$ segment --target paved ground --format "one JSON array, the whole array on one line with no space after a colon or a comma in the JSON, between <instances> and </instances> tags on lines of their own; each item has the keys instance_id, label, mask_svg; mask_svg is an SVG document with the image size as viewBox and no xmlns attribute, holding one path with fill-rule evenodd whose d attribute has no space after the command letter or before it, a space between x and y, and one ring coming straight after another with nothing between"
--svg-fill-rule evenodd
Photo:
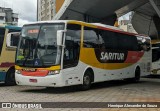
<instances>
[{"instance_id":1,"label":"paved ground","mask_svg":"<svg viewBox=\"0 0 160 111\"><path fill-rule=\"evenodd\" d=\"M160 102L160 77L152 77L148 78L142 78L140 83L133 83L126 81L113 81L95 84L94 84L90 90L86 91L77 91L75 87L59 88L53 88L49 89L42 87L38 87L18 86L9 86L7 87L2 84L0 84L0 102ZM129 111L127 110L134 111L145 111L149 110L160 111L160 109L123 109L118 108L114 109L97 109L76 109L70 108L72 109L54 109L55 111L60 110L66 110L68 111L73 110L77 110L98 111L105 111L109 110L114 111ZM45 109L46 111L50 111L52 109ZM1 109L0 109L0 111L5 111Z\"/></svg>"}]
</instances>

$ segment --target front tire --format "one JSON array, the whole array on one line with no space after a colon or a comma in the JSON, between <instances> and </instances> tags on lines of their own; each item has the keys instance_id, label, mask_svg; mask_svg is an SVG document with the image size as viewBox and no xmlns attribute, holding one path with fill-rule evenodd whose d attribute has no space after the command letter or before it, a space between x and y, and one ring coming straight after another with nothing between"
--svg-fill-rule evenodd
<instances>
[{"instance_id":1,"label":"front tire","mask_svg":"<svg viewBox=\"0 0 160 111\"><path fill-rule=\"evenodd\" d=\"M140 68L138 66L135 71L134 77L132 78L128 78L124 80L128 80L126 81L133 83L136 83L140 81L140 77L141 73L140 72Z\"/></svg>"},{"instance_id":2,"label":"front tire","mask_svg":"<svg viewBox=\"0 0 160 111\"><path fill-rule=\"evenodd\" d=\"M135 82L139 82L140 81L141 73L140 68L136 68L135 73Z\"/></svg>"},{"instance_id":3,"label":"front tire","mask_svg":"<svg viewBox=\"0 0 160 111\"><path fill-rule=\"evenodd\" d=\"M135 75L134 82L139 82L140 81L140 77L141 73L140 72L140 68L138 66L135 71Z\"/></svg>"},{"instance_id":4,"label":"front tire","mask_svg":"<svg viewBox=\"0 0 160 111\"><path fill-rule=\"evenodd\" d=\"M15 76L15 70L16 69L12 68L10 69L9 69L6 75L5 81L5 85L10 86L12 86L16 85Z\"/></svg>"},{"instance_id":5,"label":"front tire","mask_svg":"<svg viewBox=\"0 0 160 111\"><path fill-rule=\"evenodd\" d=\"M88 70L84 75L83 80L83 84L81 86L81 90L86 90L90 89L91 85L91 74Z\"/></svg>"}]
</instances>

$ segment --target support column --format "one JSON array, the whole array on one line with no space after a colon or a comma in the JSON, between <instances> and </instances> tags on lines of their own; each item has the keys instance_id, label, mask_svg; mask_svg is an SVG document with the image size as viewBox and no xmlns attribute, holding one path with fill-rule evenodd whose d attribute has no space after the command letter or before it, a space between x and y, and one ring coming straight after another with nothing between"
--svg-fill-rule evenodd
<instances>
[{"instance_id":1,"label":"support column","mask_svg":"<svg viewBox=\"0 0 160 111\"><path fill-rule=\"evenodd\" d=\"M156 39L160 39L160 1L158 0L149 0L150 3L156 12L158 16L153 16L153 21L156 27L158 38Z\"/></svg>"},{"instance_id":2,"label":"support column","mask_svg":"<svg viewBox=\"0 0 160 111\"><path fill-rule=\"evenodd\" d=\"M158 15L160 19L160 8L159 4L160 6L160 1L158 0L149 0L150 4L151 4Z\"/></svg>"},{"instance_id":3,"label":"support column","mask_svg":"<svg viewBox=\"0 0 160 111\"><path fill-rule=\"evenodd\" d=\"M158 16L154 16L153 19L153 21L155 25L157 31L158 39L160 39L160 18Z\"/></svg>"}]
</instances>

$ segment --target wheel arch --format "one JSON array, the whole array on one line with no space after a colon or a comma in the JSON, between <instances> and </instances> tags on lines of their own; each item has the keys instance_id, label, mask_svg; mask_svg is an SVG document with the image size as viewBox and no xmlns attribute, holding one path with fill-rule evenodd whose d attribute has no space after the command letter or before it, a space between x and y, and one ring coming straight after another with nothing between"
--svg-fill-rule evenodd
<instances>
[{"instance_id":1,"label":"wheel arch","mask_svg":"<svg viewBox=\"0 0 160 111\"><path fill-rule=\"evenodd\" d=\"M140 75L141 73L141 68L139 64L135 66L134 71L135 72L137 68L140 70Z\"/></svg>"},{"instance_id":2,"label":"wheel arch","mask_svg":"<svg viewBox=\"0 0 160 111\"><path fill-rule=\"evenodd\" d=\"M6 70L6 74L5 81L7 76L7 75L10 70L14 69L15 71L15 66L11 66Z\"/></svg>"},{"instance_id":3,"label":"wheel arch","mask_svg":"<svg viewBox=\"0 0 160 111\"><path fill-rule=\"evenodd\" d=\"M83 81L83 78L86 72L89 71L91 74L91 82L94 82L95 78L94 80L95 75L94 77L94 72L92 67L88 67L84 70L82 78Z\"/></svg>"},{"instance_id":4,"label":"wheel arch","mask_svg":"<svg viewBox=\"0 0 160 111\"><path fill-rule=\"evenodd\" d=\"M15 66L11 66L7 69L6 73L7 72L12 69L15 69Z\"/></svg>"}]
</instances>

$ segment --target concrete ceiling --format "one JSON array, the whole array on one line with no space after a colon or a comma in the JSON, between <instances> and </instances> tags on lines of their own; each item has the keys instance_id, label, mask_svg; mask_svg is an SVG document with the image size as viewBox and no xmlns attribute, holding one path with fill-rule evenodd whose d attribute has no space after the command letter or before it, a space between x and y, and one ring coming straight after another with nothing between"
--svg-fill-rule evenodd
<instances>
[{"instance_id":1,"label":"concrete ceiling","mask_svg":"<svg viewBox=\"0 0 160 111\"><path fill-rule=\"evenodd\" d=\"M153 37L157 38L157 29L154 20L151 18L155 17L159 17L158 16L155 10L150 3L149 0L65 0L65 2L60 10L57 14L54 19L77 20L89 22L99 22L104 23L110 25L114 25L115 22L117 18L131 11L134 11L135 13L132 20L133 25L135 29L138 33L150 35Z\"/></svg>"},{"instance_id":2,"label":"concrete ceiling","mask_svg":"<svg viewBox=\"0 0 160 111\"><path fill-rule=\"evenodd\" d=\"M98 22L103 20L108 17L110 17L116 14L116 11L121 8L134 1L132 0L66 0L64 4L61 9L55 17L54 19L71 19L84 21L93 22ZM128 11L126 13L130 11L128 9Z\"/></svg>"},{"instance_id":3,"label":"concrete ceiling","mask_svg":"<svg viewBox=\"0 0 160 111\"><path fill-rule=\"evenodd\" d=\"M148 2L144 4L140 7L134 10L135 12L134 17L133 15L132 22L133 26L138 33L149 35L152 39L156 39L160 38L160 35L157 33L160 31L157 27L160 27L160 25L158 26L157 22L158 24L160 21L160 19L157 13L153 7L152 6L150 2L148 0Z\"/></svg>"}]
</instances>

